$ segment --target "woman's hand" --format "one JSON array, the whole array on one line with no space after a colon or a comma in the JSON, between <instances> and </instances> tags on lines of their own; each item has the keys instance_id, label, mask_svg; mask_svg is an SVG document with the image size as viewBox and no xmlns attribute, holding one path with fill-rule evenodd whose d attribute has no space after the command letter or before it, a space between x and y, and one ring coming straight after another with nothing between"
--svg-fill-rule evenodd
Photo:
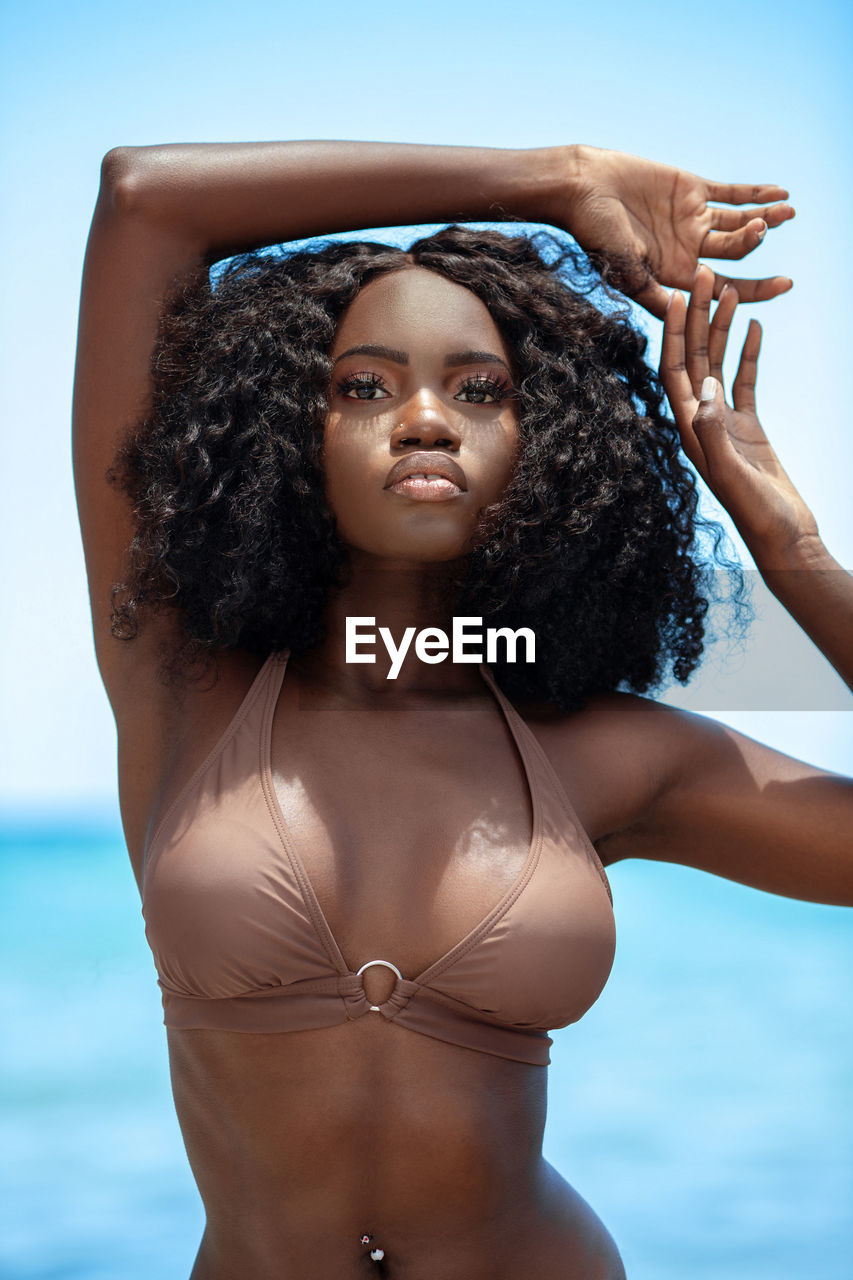
<instances>
[{"instance_id":1,"label":"woman's hand","mask_svg":"<svg viewBox=\"0 0 853 1280\"><path fill-rule=\"evenodd\" d=\"M814 516L784 471L763 430L756 413L755 386L762 327L751 319L732 390L733 409L726 404L722 386L722 367L730 326L739 298L733 285L725 285L712 320L708 323L715 278L709 266L700 266L696 271L689 306L680 292L673 293L665 315L660 374L680 432L684 452L734 521L759 567L782 564L798 549L819 545L819 535Z\"/></svg>"},{"instance_id":2,"label":"woman's hand","mask_svg":"<svg viewBox=\"0 0 853 1280\"><path fill-rule=\"evenodd\" d=\"M662 318L670 297L663 285L690 290L699 256L739 260L759 245L769 227L774 227L795 216L784 189L774 184L730 184L707 181L687 171L619 152L582 146L572 149L573 193L570 212L559 211L555 220L566 227L593 260L612 259L611 281L654 315ZM740 299L749 303L771 299L792 287L788 277L735 280ZM718 298L730 277L713 275L713 295ZM758 205L750 208L720 208L708 204L708 200L736 206Z\"/></svg>"}]
</instances>

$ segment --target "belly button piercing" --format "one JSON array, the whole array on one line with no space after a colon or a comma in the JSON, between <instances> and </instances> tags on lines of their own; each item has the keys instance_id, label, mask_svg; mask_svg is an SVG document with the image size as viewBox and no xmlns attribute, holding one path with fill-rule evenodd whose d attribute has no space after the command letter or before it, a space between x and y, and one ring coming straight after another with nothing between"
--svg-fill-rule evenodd
<instances>
[{"instance_id":1,"label":"belly button piercing","mask_svg":"<svg viewBox=\"0 0 853 1280\"><path fill-rule=\"evenodd\" d=\"M371 1259L375 1261L381 1261L385 1255L383 1249L377 1247L372 1249L370 1253ZM374 1238L373 1234L364 1233L359 1240L362 1245L368 1245Z\"/></svg>"}]
</instances>

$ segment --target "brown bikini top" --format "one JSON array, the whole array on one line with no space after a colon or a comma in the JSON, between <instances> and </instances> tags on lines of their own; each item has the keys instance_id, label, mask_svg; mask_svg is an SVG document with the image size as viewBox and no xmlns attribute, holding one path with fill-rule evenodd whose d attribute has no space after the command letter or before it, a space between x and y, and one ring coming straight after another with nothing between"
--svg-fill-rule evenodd
<instances>
[{"instance_id":1,"label":"brown bikini top","mask_svg":"<svg viewBox=\"0 0 853 1280\"><path fill-rule=\"evenodd\" d=\"M329 928L284 820L272 783L270 755L272 724L289 652L272 653L262 667L227 730L166 811L145 850L142 883L142 911L159 978L166 1027L215 1029L236 1032L282 1032L332 1026L376 1013L403 1028L453 1044L530 1064L548 1065L551 1040L546 1031L576 1022L598 998L612 967L615 945L612 898L604 869L541 746L498 687L485 663L479 669L503 712L523 762L532 801L533 830L529 853L515 882L483 920L443 956L419 975L397 975L393 992L380 1006L368 1004L361 974L373 962L394 969L394 957L368 958L359 972L350 971Z\"/></svg>"}]
</instances>

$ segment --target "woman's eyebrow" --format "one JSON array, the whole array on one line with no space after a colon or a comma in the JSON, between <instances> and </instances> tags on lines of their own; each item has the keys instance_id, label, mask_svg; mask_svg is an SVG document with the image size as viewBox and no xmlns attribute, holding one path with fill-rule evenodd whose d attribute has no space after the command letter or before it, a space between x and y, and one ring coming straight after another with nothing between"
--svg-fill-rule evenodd
<instances>
[{"instance_id":1,"label":"woman's eyebrow","mask_svg":"<svg viewBox=\"0 0 853 1280\"><path fill-rule=\"evenodd\" d=\"M361 344L349 348L334 359L336 363L346 357L359 354L381 358L403 365L409 365L409 355L404 351L376 344ZM507 364L502 358L491 352L472 350L466 350L448 354L444 361L445 366L457 366L474 363L489 363L500 364L509 371Z\"/></svg>"},{"instance_id":2,"label":"woman's eyebrow","mask_svg":"<svg viewBox=\"0 0 853 1280\"><path fill-rule=\"evenodd\" d=\"M455 366L474 363L493 363L502 365L509 373L509 367L503 359L494 353L483 351L467 350L449 354L445 359L445 366Z\"/></svg>"},{"instance_id":3,"label":"woman's eyebrow","mask_svg":"<svg viewBox=\"0 0 853 1280\"><path fill-rule=\"evenodd\" d=\"M409 357L406 352L381 345L373 344L363 344L350 347L336 358L334 364L348 356L359 354L383 358L395 363L405 365L409 364Z\"/></svg>"}]
</instances>

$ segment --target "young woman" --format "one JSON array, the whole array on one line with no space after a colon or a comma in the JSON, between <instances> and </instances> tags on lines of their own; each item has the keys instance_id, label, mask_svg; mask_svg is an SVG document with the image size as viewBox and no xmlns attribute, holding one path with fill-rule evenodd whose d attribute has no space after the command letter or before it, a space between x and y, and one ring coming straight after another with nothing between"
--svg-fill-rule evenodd
<instances>
[{"instance_id":1,"label":"young woman","mask_svg":"<svg viewBox=\"0 0 853 1280\"><path fill-rule=\"evenodd\" d=\"M684 862L779 894L850 903L851 782L785 756L711 721L644 699L668 665L685 681L700 659L705 601L695 550L696 492L682 449L733 517L769 586L849 683L853 591L767 441L754 411L759 325L750 325L729 408L720 383L727 333L738 300L768 300L789 287L786 279L725 281L697 257L741 258L793 212L777 186L727 186L619 153L572 147L518 152L332 142L120 149L107 155L85 263L75 398L74 459L99 665L118 725L121 813L163 994L176 1108L208 1219L192 1280L324 1280L375 1274L407 1280L617 1280L625 1271L604 1224L541 1154L550 1030L578 1019L599 995L613 961L614 925L605 866L628 856ZM619 313L603 313L567 281L564 261L521 237L452 227L403 251L362 243L269 257L248 251L295 238L368 226L519 218L560 226L664 324L662 378L676 421L668 421L642 338ZM535 662L498 645L487 661L462 618L535 634ZM467 645L448 656L454 624L468 629ZM243 253L211 286L210 264Z\"/></svg>"}]
</instances>

